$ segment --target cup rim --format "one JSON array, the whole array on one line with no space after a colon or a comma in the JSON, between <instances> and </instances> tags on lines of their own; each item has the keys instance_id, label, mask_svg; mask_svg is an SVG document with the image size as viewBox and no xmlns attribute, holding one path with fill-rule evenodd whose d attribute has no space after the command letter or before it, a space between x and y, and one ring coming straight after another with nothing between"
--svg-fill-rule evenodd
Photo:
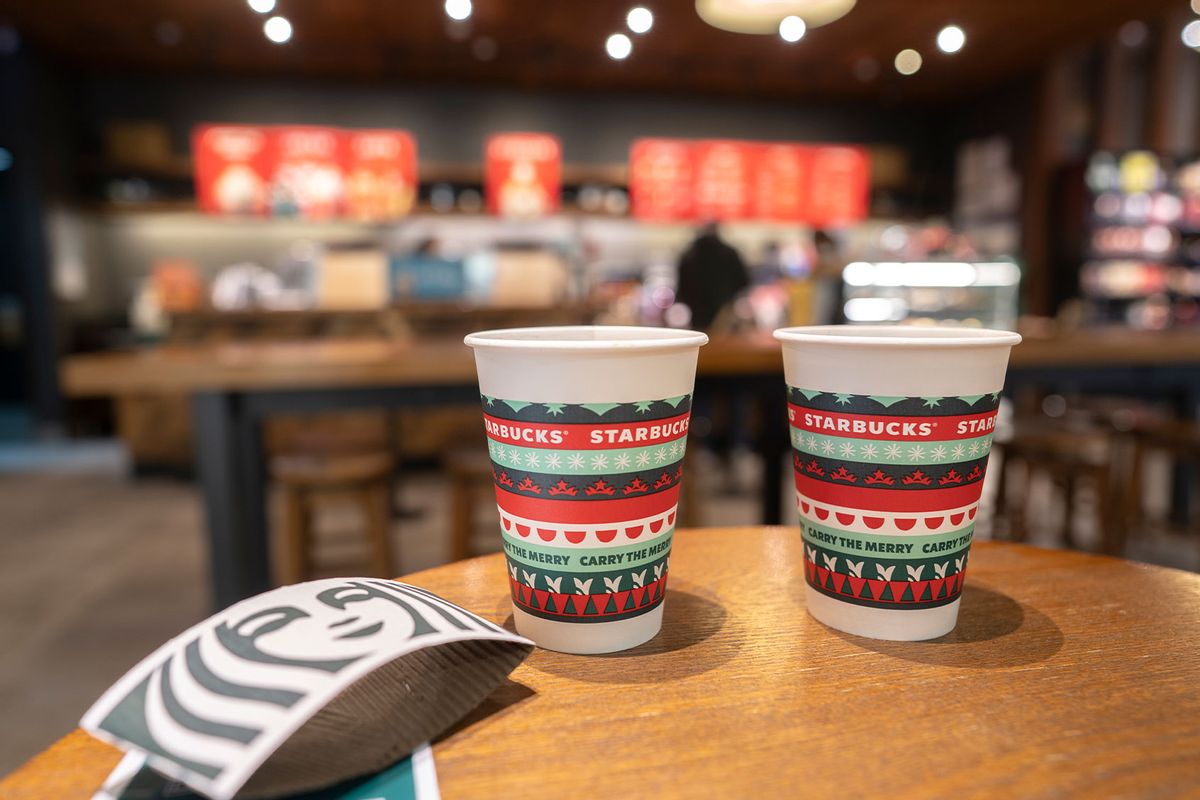
<instances>
[{"instance_id":1,"label":"cup rim","mask_svg":"<svg viewBox=\"0 0 1200 800\"><path fill-rule=\"evenodd\" d=\"M784 343L823 344L850 347L897 347L946 348L1014 346L1023 340L1016 332L979 328L928 328L899 325L865 326L841 325L822 325L781 328L774 331L774 338Z\"/></svg>"},{"instance_id":2,"label":"cup rim","mask_svg":"<svg viewBox=\"0 0 1200 800\"><path fill-rule=\"evenodd\" d=\"M708 342L708 335L698 331L640 326L575 325L571 326L542 326L486 330L468 334L463 341L468 347L475 348L536 351L591 352L632 351L661 351L699 347Z\"/></svg>"}]
</instances>

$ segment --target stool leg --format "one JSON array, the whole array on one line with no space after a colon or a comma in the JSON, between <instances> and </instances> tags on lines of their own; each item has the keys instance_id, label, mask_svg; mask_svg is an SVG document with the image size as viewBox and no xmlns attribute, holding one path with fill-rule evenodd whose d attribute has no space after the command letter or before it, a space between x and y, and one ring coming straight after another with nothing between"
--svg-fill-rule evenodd
<instances>
[{"instance_id":1,"label":"stool leg","mask_svg":"<svg viewBox=\"0 0 1200 800\"><path fill-rule=\"evenodd\" d=\"M998 522L1002 520L1008 521L1011 529L1011 522L1008 518L1007 498L1008 490L1008 457L1003 447L997 448L993 447L992 458L996 463L996 491L994 497L994 505L992 515L992 537L998 539ZM1006 531L1007 536L1011 539L1011 531Z\"/></svg>"},{"instance_id":2,"label":"stool leg","mask_svg":"<svg viewBox=\"0 0 1200 800\"><path fill-rule=\"evenodd\" d=\"M470 549L470 538L473 531L474 494L471 490L469 477L455 474L451 479L450 493L451 513L451 562L468 558Z\"/></svg>"},{"instance_id":3,"label":"stool leg","mask_svg":"<svg viewBox=\"0 0 1200 800\"><path fill-rule=\"evenodd\" d=\"M390 537L391 502L390 491L391 482L390 477L363 490L367 516L368 534L370 542L371 556L370 568L373 574L380 577L394 577L391 554Z\"/></svg>"},{"instance_id":4,"label":"stool leg","mask_svg":"<svg viewBox=\"0 0 1200 800\"><path fill-rule=\"evenodd\" d=\"M1017 542L1026 542L1028 538L1028 531L1029 505L1035 478L1034 460L1030 458L1022 458L1021 463L1024 470L1022 490L1019 494L1017 503L1013 510L1011 517L1010 538Z\"/></svg>"},{"instance_id":5,"label":"stool leg","mask_svg":"<svg viewBox=\"0 0 1200 800\"><path fill-rule=\"evenodd\" d=\"M698 527L702 524L698 498L698 489L695 482L699 477L695 469L693 451L692 447L686 447L685 452L683 466L685 476L690 476L690 480L684 481L680 491L678 522L680 527Z\"/></svg>"},{"instance_id":6,"label":"stool leg","mask_svg":"<svg viewBox=\"0 0 1200 800\"><path fill-rule=\"evenodd\" d=\"M1074 533L1074 508L1077 480L1075 473L1070 467L1065 467L1062 472L1064 507L1061 535L1064 545L1072 549L1079 549Z\"/></svg>"},{"instance_id":7,"label":"stool leg","mask_svg":"<svg viewBox=\"0 0 1200 800\"><path fill-rule=\"evenodd\" d=\"M311 573L310 538L311 515L308 506L308 499L304 491L296 487L284 486L283 491L283 523L284 551L280 571L280 576L285 585L301 582L309 578Z\"/></svg>"}]
</instances>

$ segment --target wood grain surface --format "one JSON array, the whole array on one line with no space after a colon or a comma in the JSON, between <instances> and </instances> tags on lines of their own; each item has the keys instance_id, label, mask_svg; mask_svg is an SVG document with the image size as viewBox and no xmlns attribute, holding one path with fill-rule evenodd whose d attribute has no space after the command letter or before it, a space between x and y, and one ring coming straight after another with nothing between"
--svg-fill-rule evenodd
<instances>
[{"instance_id":1,"label":"wood grain surface","mask_svg":"<svg viewBox=\"0 0 1200 800\"><path fill-rule=\"evenodd\" d=\"M475 712L433 748L444 798L491 797L606 798L761 797L1178 797L1200 793L1200 576L1107 558L1000 543L976 543L956 632L923 644L880 642L831 631L807 616L804 607L801 542L796 528L736 528L683 531L676 537L662 633L648 644L621 654L586 657L537 651ZM0 783L1 798L88 798L117 760L117 752L77 730ZM510 618L503 560L494 554L424 572L406 578L501 623Z\"/></svg>"},{"instance_id":2,"label":"wood grain surface","mask_svg":"<svg viewBox=\"0 0 1200 800\"><path fill-rule=\"evenodd\" d=\"M65 358L60 369L63 391L71 396L113 395L140 392L186 392L216 389L233 390L393 385L462 384L476 380L472 352L457 339L402 341L365 339L279 343L253 342L162 346L142 350L78 355ZM1143 366L1200 365L1200 335L1190 332L1139 332L1123 330L1116 332L1095 331L1048 339L1027 339L1012 351L1012 367L1115 365ZM700 375L729 376L783 373L779 346L768 333L715 338L700 351L698 370Z\"/></svg>"}]
</instances>

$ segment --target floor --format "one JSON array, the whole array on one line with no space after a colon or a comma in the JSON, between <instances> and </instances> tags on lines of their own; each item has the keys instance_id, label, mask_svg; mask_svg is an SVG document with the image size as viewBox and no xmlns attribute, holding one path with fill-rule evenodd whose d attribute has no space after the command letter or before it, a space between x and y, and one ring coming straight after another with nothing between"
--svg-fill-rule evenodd
<instances>
[{"instance_id":1,"label":"floor","mask_svg":"<svg viewBox=\"0 0 1200 800\"><path fill-rule=\"evenodd\" d=\"M191 483L161 479L131 481L125 477L123 460L114 445L92 442L73 454L66 446L23 460L0 450L0 642L0 705L6 720L0 728L0 776L68 731L87 707L119 675L163 641L209 613L199 497ZM398 501L407 514L395 524L396 574L410 573L442 563L447 547L448 512L444 482L433 473L403 480ZM740 525L757 518L755 494L760 466L744 452L727 469L702 453L688 478L702 499L703 525ZM326 557L354 571L355 542L347 535L354 516L335 506L320 519ZM1131 557L1200 570L1200 547L1158 536L1138 545ZM479 509L475 546L480 553L497 549L486 499ZM1048 531L1055 529L1053 497L1030 497ZM978 535L984 539L991 530L986 507L980 517Z\"/></svg>"}]
</instances>

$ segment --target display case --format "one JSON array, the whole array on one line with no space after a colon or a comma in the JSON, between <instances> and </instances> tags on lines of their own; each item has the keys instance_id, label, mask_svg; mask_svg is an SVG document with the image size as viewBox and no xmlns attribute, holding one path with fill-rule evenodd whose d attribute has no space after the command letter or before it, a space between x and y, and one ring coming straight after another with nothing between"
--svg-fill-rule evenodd
<instances>
[{"instance_id":1,"label":"display case","mask_svg":"<svg viewBox=\"0 0 1200 800\"><path fill-rule=\"evenodd\" d=\"M1016 323L1020 274L1019 266L1011 260L990 261L916 261L876 262L858 261L848 264L843 271L844 295L843 315L850 324L880 324L887 323L951 325L1012 329Z\"/></svg>"},{"instance_id":2,"label":"display case","mask_svg":"<svg viewBox=\"0 0 1200 800\"><path fill-rule=\"evenodd\" d=\"M1128 324L1134 327L1152 329L1194 324L1200 319L1197 302L1200 297L1200 160L1166 159L1144 150L1118 154L1098 152L1088 162L1085 180L1089 202L1078 286L1091 322Z\"/></svg>"}]
</instances>

